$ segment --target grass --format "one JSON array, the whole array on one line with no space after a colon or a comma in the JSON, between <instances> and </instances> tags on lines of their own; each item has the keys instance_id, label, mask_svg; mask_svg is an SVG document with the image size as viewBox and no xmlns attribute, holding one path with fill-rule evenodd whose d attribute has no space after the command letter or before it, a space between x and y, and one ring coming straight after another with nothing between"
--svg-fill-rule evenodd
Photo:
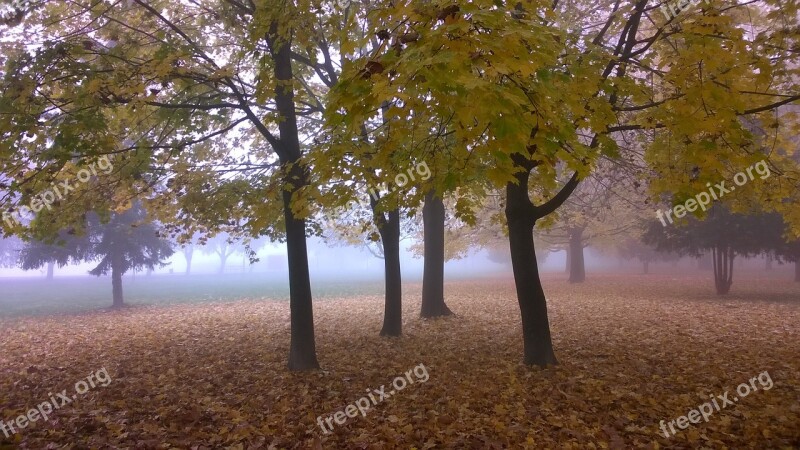
<instances>
[{"instance_id":1,"label":"grass","mask_svg":"<svg viewBox=\"0 0 800 450\"><path fill-rule=\"evenodd\" d=\"M269 299L275 301L288 301L289 291L285 273L261 273L255 274L196 275L162 275L125 277L123 286L126 304L130 306L197 304L220 302L251 301L255 299ZM0 279L0 288L3 292L0 302L0 317L19 317L33 315L73 314L108 308L111 303L111 282L109 277L57 277L51 280L28 278L10 278ZM335 280L327 278L314 279L313 288L315 299L322 300L332 297L354 295L371 295L380 293L383 288L382 282L355 278Z\"/></svg>"}]
</instances>

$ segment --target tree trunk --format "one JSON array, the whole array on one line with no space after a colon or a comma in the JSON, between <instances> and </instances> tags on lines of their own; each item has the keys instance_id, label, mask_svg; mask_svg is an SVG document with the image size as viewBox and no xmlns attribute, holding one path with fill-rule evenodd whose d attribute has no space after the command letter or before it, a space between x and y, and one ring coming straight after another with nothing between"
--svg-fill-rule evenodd
<instances>
[{"instance_id":1,"label":"tree trunk","mask_svg":"<svg viewBox=\"0 0 800 450\"><path fill-rule=\"evenodd\" d=\"M724 295L729 293L732 284L733 274L733 266L735 254L729 247L714 247L712 256L715 280L716 291L718 295Z\"/></svg>"},{"instance_id":2,"label":"tree trunk","mask_svg":"<svg viewBox=\"0 0 800 450\"><path fill-rule=\"evenodd\" d=\"M643 273L645 274L649 274L649 269L650 261L646 260L644 261L643 262Z\"/></svg>"},{"instance_id":3,"label":"tree trunk","mask_svg":"<svg viewBox=\"0 0 800 450\"><path fill-rule=\"evenodd\" d=\"M289 361L289 369L295 371L318 369L319 365L316 355L312 294L308 261L305 220L295 217L292 208L292 198L297 188L288 191L284 190L283 195L287 250L289 270L291 325L291 337ZM290 172L303 172L299 165L293 165ZM305 182L304 174L298 177Z\"/></svg>"},{"instance_id":4,"label":"tree trunk","mask_svg":"<svg viewBox=\"0 0 800 450\"><path fill-rule=\"evenodd\" d=\"M772 255L770 254L766 254L765 257L765 271L773 271L774 268L773 263L774 259Z\"/></svg>"},{"instance_id":5,"label":"tree trunk","mask_svg":"<svg viewBox=\"0 0 800 450\"><path fill-rule=\"evenodd\" d=\"M567 274L569 274L571 270L571 250L569 244L565 249L565 258L566 262L564 272Z\"/></svg>"},{"instance_id":6,"label":"tree trunk","mask_svg":"<svg viewBox=\"0 0 800 450\"><path fill-rule=\"evenodd\" d=\"M426 196L423 212L424 236L424 266L421 317L429 318L452 315L452 311L447 306L444 299L445 234L445 207L442 199L437 196L434 191L430 191Z\"/></svg>"},{"instance_id":7,"label":"tree trunk","mask_svg":"<svg viewBox=\"0 0 800 450\"><path fill-rule=\"evenodd\" d=\"M530 171L516 175L520 184L508 183L507 188L506 218L508 223L510 248L517 295L521 313L524 344L524 364L542 366L558 364L553 348L547 311L546 299L539 275L533 239L533 229L536 221L535 212L528 193L528 179Z\"/></svg>"},{"instance_id":8,"label":"tree trunk","mask_svg":"<svg viewBox=\"0 0 800 450\"><path fill-rule=\"evenodd\" d=\"M186 249L184 249L184 254L186 261L186 267L185 274L188 275L191 273L192 262L193 258L193 254L194 250L193 247L189 247Z\"/></svg>"},{"instance_id":9,"label":"tree trunk","mask_svg":"<svg viewBox=\"0 0 800 450\"><path fill-rule=\"evenodd\" d=\"M795 282L800 282L800 261L799 259L796 263L795 261Z\"/></svg>"},{"instance_id":10,"label":"tree trunk","mask_svg":"<svg viewBox=\"0 0 800 450\"><path fill-rule=\"evenodd\" d=\"M380 333L381 336L391 336L396 337L402 335L402 278L400 260L400 213L397 208L387 213L375 212L378 217L378 226L384 249L385 283L385 310L383 327ZM376 211L377 204L373 202L373 210Z\"/></svg>"},{"instance_id":11,"label":"tree trunk","mask_svg":"<svg viewBox=\"0 0 800 450\"><path fill-rule=\"evenodd\" d=\"M280 139L276 140L268 129L261 124L262 133L270 141L279 157L284 176L283 183L283 204L286 232L286 239L289 269L291 325L291 341L288 367L293 371L318 369L319 365L316 355L313 308L306 238L306 221L302 218L294 215L292 202L295 194L309 184L308 169L301 162L301 152L293 87L294 77L292 65L292 39L279 31L278 23L272 23L268 34L269 48L275 62L273 69L277 83L275 90L275 107L280 117L278 125ZM260 120L250 111L256 122L260 124Z\"/></svg>"},{"instance_id":12,"label":"tree trunk","mask_svg":"<svg viewBox=\"0 0 800 450\"><path fill-rule=\"evenodd\" d=\"M120 256L112 255L112 281L113 303L113 308L120 308L124 306L122 279L123 273L123 263Z\"/></svg>"},{"instance_id":13,"label":"tree trunk","mask_svg":"<svg viewBox=\"0 0 800 450\"><path fill-rule=\"evenodd\" d=\"M54 274L55 262L51 261L47 263L47 272L46 279L51 282L54 278Z\"/></svg>"},{"instance_id":14,"label":"tree trunk","mask_svg":"<svg viewBox=\"0 0 800 450\"><path fill-rule=\"evenodd\" d=\"M580 283L584 282L586 277L584 255L584 249L582 239L583 230L574 230L570 232L570 241L569 245L570 251L570 272L569 283Z\"/></svg>"},{"instance_id":15,"label":"tree trunk","mask_svg":"<svg viewBox=\"0 0 800 450\"><path fill-rule=\"evenodd\" d=\"M221 262L218 271L219 274L224 274L226 268L228 256L229 256L226 251L228 249L224 249L222 253L220 254L219 254Z\"/></svg>"}]
</instances>

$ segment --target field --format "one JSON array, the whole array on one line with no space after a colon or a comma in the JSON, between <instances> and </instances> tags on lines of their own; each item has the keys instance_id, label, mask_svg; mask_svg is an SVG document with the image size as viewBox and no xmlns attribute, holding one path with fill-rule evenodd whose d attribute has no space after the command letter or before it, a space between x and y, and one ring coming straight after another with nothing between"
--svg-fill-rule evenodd
<instances>
[{"instance_id":1,"label":"field","mask_svg":"<svg viewBox=\"0 0 800 450\"><path fill-rule=\"evenodd\" d=\"M511 279L448 282L447 300L456 317L429 321L419 319L420 285L406 285L404 338L379 338L383 309L380 284L326 288L315 307L317 347L323 371L293 375L284 368L289 344L289 310L282 294L266 300L242 294L239 301L216 302L213 294L200 304L185 301L156 305L139 305L121 311L93 310L95 300L87 300L78 311L56 316L46 303L9 313L0 322L3 338L0 353L0 420L8 422L65 389L74 394L76 383L105 368L109 382L92 388L41 420L6 440L0 431L0 448L194 448L198 449L319 448L469 448L797 448L800 438L800 285L789 281L739 278L730 297L716 297L711 282L701 277L677 279L670 275L633 276L595 276L583 285L568 285L559 274L545 278L559 367L542 370L523 367L519 314ZM406 376L413 383L356 417L326 433L317 424L322 421L422 364L428 377ZM731 403L681 430L676 419L727 392ZM669 438L659 426L675 421ZM736 393L741 383L749 385L747 397ZM100 284L86 296L101 298ZM23 292L25 287L13 286L5 292Z\"/></svg>"}]
</instances>

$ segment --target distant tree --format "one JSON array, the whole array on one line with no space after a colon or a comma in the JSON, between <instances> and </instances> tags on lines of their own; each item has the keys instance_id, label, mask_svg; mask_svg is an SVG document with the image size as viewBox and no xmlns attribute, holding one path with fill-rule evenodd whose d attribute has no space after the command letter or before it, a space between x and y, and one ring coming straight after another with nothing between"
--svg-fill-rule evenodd
<instances>
[{"instance_id":1,"label":"distant tree","mask_svg":"<svg viewBox=\"0 0 800 450\"><path fill-rule=\"evenodd\" d=\"M705 221L689 216L685 225L677 224L666 226L659 222L652 222L644 236L644 242L653 246L660 251L668 251L686 255L699 256L705 251L711 251L716 291L720 296L729 293L733 280L733 263L736 256L746 256L755 255L775 247L783 231L782 223L775 220L776 215L759 213L747 214L733 213L720 204L710 209Z\"/></svg>"},{"instance_id":2,"label":"distant tree","mask_svg":"<svg viewBox=\"0 0 800 450\"><path fill-rule=\"evenodd\" d=\"M655 246L643 242L640 238L634 237L628 237L619 244L617 251L621 257L627 260L632 259L637 259L643 264L643 274L649 274L650 263L660 261L671 261L676 262L681 256L675 253L659 251Z\"/></svg>"},{"instance_id":3,"label":"distant tree","mask_svg":"<svg viewBox=\"0 0 800 450\"><path fill-rule=\"evenodd\" d=\"M89 245L88 236L77 236L73 230L62 230L55 240L49 241L32 239L24 243L19 256L20 267L24 270L35 270L47 266L47 280L53 280L55 266L63 267L71 263L80 263L86 256Z\"/></svg>"},{"instance_id":4,"label":"distant tree","mask_svg":"<svg viewBox=\"0 0 800 450\"><path fill-rule=\"evenodd\" d=\"M15 236L10 238L0 238L0 267L15 267L19 261L19 253L22 247L22 243Z\"/></svg>"},{"instance_id":5,"label":"distant tree","mask_svg":"<svg viewBox=\"0 0 800 450\"><path fill-rule=\"evenodd\" d=\"M185 244L182 248L182 252L186 261L186 265L185 274L188 275L191 273L191 269L194 251L195 248L193 244Z\"/></svg>"},{"instance_id":6,"label":"distant tree","mask_svg":"<svg viewBox=\"0 0 800 450\"><path fill-rule=\"evenodd\" d=\"M242 244L238 243L233 237L226 233L221 233L204 241L202 249L202 253L209 255L216 255L220 260L220 265L218 269L218 274L223 274L225 271L229 257L238 252L244 251Z\"/></svg>"},{"instance_id":7,"label":"distant tree","mask_svg":"<svg viewBox=\"0 0 800 450\"><path fill-rule=\"evenodd\" d=\"M175 246L180 249L184 257L186 264L185 275L190 275L192 267L192 263L194 254L196 248L199 244L199 239L193 236L189 237L183 237L179 236L175 242Z\"/></svg>"},{"instance_id":8,"label":"distant tree","mask_svg":"<svg viewBox=\"0 0 800 450\"><path fill-rule=\"evenodd\" d=\"M636 212L629 206L634 198L644 202L644 189L637 181L635 174L625 170L625 166L602 162L591 176L582 182L575 192L556 213L535 228L535 235L552 248L565 249L567 257L567 269L570 283L583 283L586 278L585 258L584 253L587 246L600 244L604 240L616 241L620 236L628 232L636 222L635 217L630 216Z\"/></svg>"},{"instance_id":9,"label":"distant tree","mask_svg":"<svg viewBox=\"0 0 800 450\"><path fill-rule=\"evenodd\" d=\"M795 270L795 282L800 283L800 240L798 240L785 244L778 252L779 257L786 259L787 261L794 262Z\"/></svg>"},{"instance_id":10,"label":"distant tree","mask_svg":"<svg viewBox=\"0 0 800 450\"><path fill-rule=\"evenodd\" d=\"M88 261L95 261L99 259L99 264L88 273L97 276L104 275L110 272L112 276L113 298L113 307L120 307L124 306L122 282L123 275L130 270L149 269L166 265L164 260L170 257L174 252L171 242L161 236L158 226L150 221L144 207L138 201L129 209L120 213L112 213L109 221L104 221L96 214L90 213L87 226L89 245L84 257Z\"/></svg>"},{"instance_id":11,"label":"distant tree","mask_svg":"<svg viewBox=\"0 0 800 450\"><path fill-rule=\"evenodd\" d=\"M767 258L780 262L793 262L795 266L795 281L800 283L800 239L786 238L791 229L781 216L773 213L768 215L767 220L767 226L765 229L764 237L769 240L767 247Z\"/></svg>"}]
</instances>

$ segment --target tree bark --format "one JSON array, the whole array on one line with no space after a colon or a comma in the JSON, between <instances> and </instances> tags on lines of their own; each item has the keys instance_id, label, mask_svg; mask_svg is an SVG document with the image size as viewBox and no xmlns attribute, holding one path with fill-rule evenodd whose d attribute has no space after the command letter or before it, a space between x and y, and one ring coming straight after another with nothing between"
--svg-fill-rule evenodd
<instances>
[{"instance_id":1,"label":"tree bark","mask_svg":"<svg viewBox=\"0 0 800 450\"><path fill-rule=\"evenodd\" d=\"M55 262L51 261L47 263L47 270L46 279L51 282L54 278L54 274Z\"/></svg>"},{"instance_id":2,"label":"tree bark","mask_svg":"<svg viewBox=\"0 0 800 450\"><path fill-rule=\"evenodd\" d=\"M186 275L190 275L191 271L193 256L194 251L193 247L188 247L183 251L186 261L186 268L185 273Z\"/></svg>"},{"instance_id":3,"label":"tree bark","mask_svg":"<svg viewBox=\"0 0 800 450\"><path fill-rule=\"evenodd\" d=\"M273 23L268 34L268 44L275 63L273 69L277 83L275 90L275 107L280 117L278 125L280 139L276 140L268 129L261 125L262 133L274 148L279 157L284 177L283 203L289 271L291 324L291 338L288 368L293 371L319 369L316 353L313 309L306 236L306 222L303 218L295 216L292 205L294 196L309 183L308 169L301 162L301 151L293 88L294 76L292 64L292 37L282 36L277 23ZM261 124L260 120L250 111L255 123Z\"/></svg>"},{"instance_id":4,"label":"tree bark","mask_svg":"<svg viewBox=\"0 0 800 450\"><path fill-rule=\"evenodd\" d=\"M728 247L714 247L712 251L713 266L714 270L715 282L716 291L718 295L725 295L729 293L732 284L733 276L734 251Z\"/></svg>"},{"instance_id":5,"label":"tree bark","mask_svg":"<svg viewBox=\"0 0 800 450\"><path fill-rule=\"evenodd\" d=\"M516 288L522 321L524 349L524 364L542 366L558 364L553 348L547 311L546 299L539 275L533 239L533 229L537 218L528 193L528 179L530 171L517 174L518 184L510 183L507 186L506 216L509 230L509 241Z\"/></svg>"},{"instance_id":6,"label":"tree bark","mask_svg":"<svg viewBox=\"0 0 800 450\"><path fill-rule=\"evenodd\" d=\"M121 256L114 254L112 257L112 283L113 305L114 308L122 308L124 305L122 280L123 272L123 261L121 261Z\"/></svg>"},{"instance_id":7,"label":"tree bark","mask_svg":"<svg viewBox=\"0 0 800 450\"><path fill-rule=\"evenodd\" d=\"M437 196L433 190L426 195L423 211L424 243L424 269L422 295L421 317L430 318L453 315L452 312L445 303L444 294L445 237L445 207L442 199Z\"/></svg>"},{"instance_id":8,"label":"tree bark","mask_svg":"<svg viewBox=\"0 0 800 450\"><path fill-rule=\"evenodd\" d=\"M395 337L402 335L402 278L400 260L400 213L398 209L392 210L385 214L376 210L378 204L373 202L373 209L378 218L377 223L384 250L385 282L385 310L383 327L379 335Z\"/></svg>"},{"instance_id":9,"label":"tree bark","mask_svg":"<svg viewBox=\"0 0 800 450\"><path fill-rule=\"evenodd\" d=\"M570 272L569 283L580 283L584 282L586 278L584 254L584 250L582 238L583 229L577 229L570 232L570 240L569 244L570 252Z\"/></svg>"},{"instance_id":10,"label":"tree bark","mask_svg":"<svg viewBox=\"0 0 800 450\"><path fill-rule=\"evenodd\" d=\"M288 262L289 268L291 322L291 336L289 362L289 369L293 371L311 370L319 368L316 353L312 295L308 259L306 235L306 221L295 216L292 209L292 199L294 194L299 188L299 186L283 192L284 213ZM294 173L301 182L300 186L307 184L304 171L299 165L293 165L290 174Z\"/></svg>"}]
</instances>

